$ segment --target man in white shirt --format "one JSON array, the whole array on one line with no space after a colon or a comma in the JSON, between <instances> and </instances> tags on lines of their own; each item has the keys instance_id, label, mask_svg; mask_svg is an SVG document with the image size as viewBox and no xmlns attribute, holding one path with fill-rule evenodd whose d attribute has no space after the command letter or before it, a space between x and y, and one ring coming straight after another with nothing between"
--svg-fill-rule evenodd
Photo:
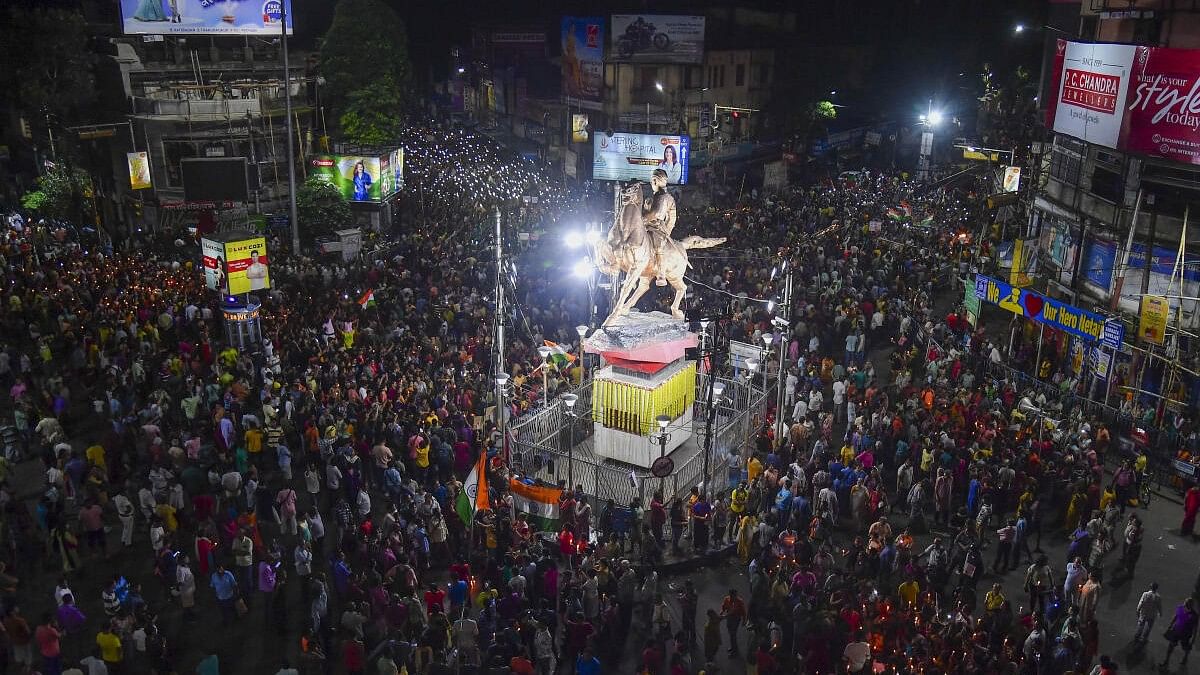
<instances>
[{"instance_id":1,"label":"man in white shirt","mask_svg":"<svg viewBox=\"0 0 1200 675\"><path fill-rule=\"evenodd\" d=\"M1136 607L1137 621L1137 628L1133 639L1135 643L1142 642L1147 642L1155 620L1162 615L1162 601L1158 589L1158 583L1151 583L1150 589L1142 594Z\"/></svg>"},{"instance_id":2,"label":"man in white shirt","mask_svg":"<svg viewBox=\"0 0 1200 675\"><path fill-rule=\"evenodd\" d=\"M846 383L842 380L837 380L832 383L833 397L833 402L835 410L835 418L839 417L842 413L843 406L845 402Z\"/></svg>"},{"instance_id":3,"label":"man in white shirt","mask_svg":"<svg viewBox=\"0 0 1200 675\"><path fill-rule=\"evenodd\" d=\"M863 640L862 630L858 632L854 641L847 644L844 650L844 660L846 661L848 672L854 673L861 672L865 672L866 668L871 656L871 652L869 644Z\"/></svg>"}]
</instances>

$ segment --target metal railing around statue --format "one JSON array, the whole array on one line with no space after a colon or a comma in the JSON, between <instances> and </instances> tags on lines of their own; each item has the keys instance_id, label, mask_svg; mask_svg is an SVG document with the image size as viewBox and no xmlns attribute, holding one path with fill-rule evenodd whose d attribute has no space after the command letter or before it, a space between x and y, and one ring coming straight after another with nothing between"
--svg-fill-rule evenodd
<instances>
[{"instance_id":1,"label":"metal railing around statue","mask_svg":"<svg viewBox=\"0 0 1200 675\"><path fill-rule=\"evenodd\" d=\"M768 381L766 391L756 386L747 386L744 379L733 380L718 376L718 380L725 383L727 393L717 410L711 446L704 439L707 414L704 395L708 374L697 375L693 433L701 450L675 466L674 472L664 478L653 477L646 469L599 458L592 452L591 385L588 381L572 391L579 397L571 417L561 399L552 400L549 406L527 413L510 424L511 461L515 472L552 484L567 480L569 473L598 506L612 498L619 506L628 506L634 497L640 497L644 506L655 492L661 490L665 500L686 496L692 488L704 482L704 454L708 451L709 482L716 494L723 495L728 485L731 451L736 451L740 468L754 445L756 435L765 423L776 380ZM570 425L573 421L575 425L572 437ZM573 438L574 452L569 451Z\"/></svg>"}]
</instances>

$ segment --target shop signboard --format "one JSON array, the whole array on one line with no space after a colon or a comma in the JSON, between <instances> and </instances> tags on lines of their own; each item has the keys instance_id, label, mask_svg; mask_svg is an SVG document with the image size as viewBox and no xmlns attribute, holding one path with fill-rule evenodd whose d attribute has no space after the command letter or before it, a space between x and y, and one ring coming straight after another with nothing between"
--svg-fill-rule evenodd
<instances>
[{"instance_id":1,"label":"shop signboard","mask_svg":"<svg viewBox=\"0 0 1200 675\"><path fill-rule=\"evenodd\" d=\"M1170 305L1167 297L1152 295L1146 295L1141 297L1139 312L1139 320L1137 332L1137 337L1144 342L1160 345L1164 345L1165 332L1170 312Z\"/></svg>"},{"instance_id":2,"label":"shop signboard","mask_svg":"<svg viewBox=\"0 0 1200 675\"><path fill-rule=\"evenodd\" d=\"M1017 288L997 279L983 275L977 275L975 279L975 294L981 301L998 306L1008 311L1082 339L1090 343L1098 341L1109 348L1118 349L1123 339L1124 327L1120 322L1107 320L1104 316L1090 312L1027 289Z\"/></svg>"}]
</instances>

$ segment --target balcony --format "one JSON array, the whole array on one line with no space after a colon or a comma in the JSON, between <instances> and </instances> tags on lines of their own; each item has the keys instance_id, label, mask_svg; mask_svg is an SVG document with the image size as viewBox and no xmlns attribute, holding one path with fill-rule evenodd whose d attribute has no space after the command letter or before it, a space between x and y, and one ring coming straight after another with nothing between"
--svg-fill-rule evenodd
<instances>
[{"instance_id":1,"label":"balcony","mask_svg":"<svg viewBox=\"0 0 1200 675\"><path fill-rule=\"evenodd\" d=\"M134 97L134 115L153 118L199 121L216 121L251 116L256 117L262 115L262 107L259 99L230 99L208 100L173 99L159 99Z\"/></svg>"}]
</instances>

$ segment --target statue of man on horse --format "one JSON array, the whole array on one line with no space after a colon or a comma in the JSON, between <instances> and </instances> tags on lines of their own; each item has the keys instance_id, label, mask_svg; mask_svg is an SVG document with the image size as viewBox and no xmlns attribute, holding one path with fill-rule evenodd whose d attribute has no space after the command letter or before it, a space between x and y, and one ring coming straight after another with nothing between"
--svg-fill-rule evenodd
<instances>
[{"instance_id":1,"label":"statue of man on horse","mask_svg":"<svg viewBox=\"0 0 1200 675\"><path fill-rule=\"evenodd\" d=\"M709 248L725 242L725 238L708 238L690 236L679 242L670 237L677 220L676 202L667 189L667 173L657 168L651 177L652 197L645 201L641 182L632 182L622 189L622 204L607 238L596 243L595 260L600 271L614 278L624 271L626 277L620 289L617 303L604 323L609 326L616 317L624 316L649 289L651 279L655 279L660 286L671 285L676 294L670 311L677 320L684 317L680 305L686 292L684 276L689 266L687 250L697 248Z\"/></svg>"}]
</instances>

